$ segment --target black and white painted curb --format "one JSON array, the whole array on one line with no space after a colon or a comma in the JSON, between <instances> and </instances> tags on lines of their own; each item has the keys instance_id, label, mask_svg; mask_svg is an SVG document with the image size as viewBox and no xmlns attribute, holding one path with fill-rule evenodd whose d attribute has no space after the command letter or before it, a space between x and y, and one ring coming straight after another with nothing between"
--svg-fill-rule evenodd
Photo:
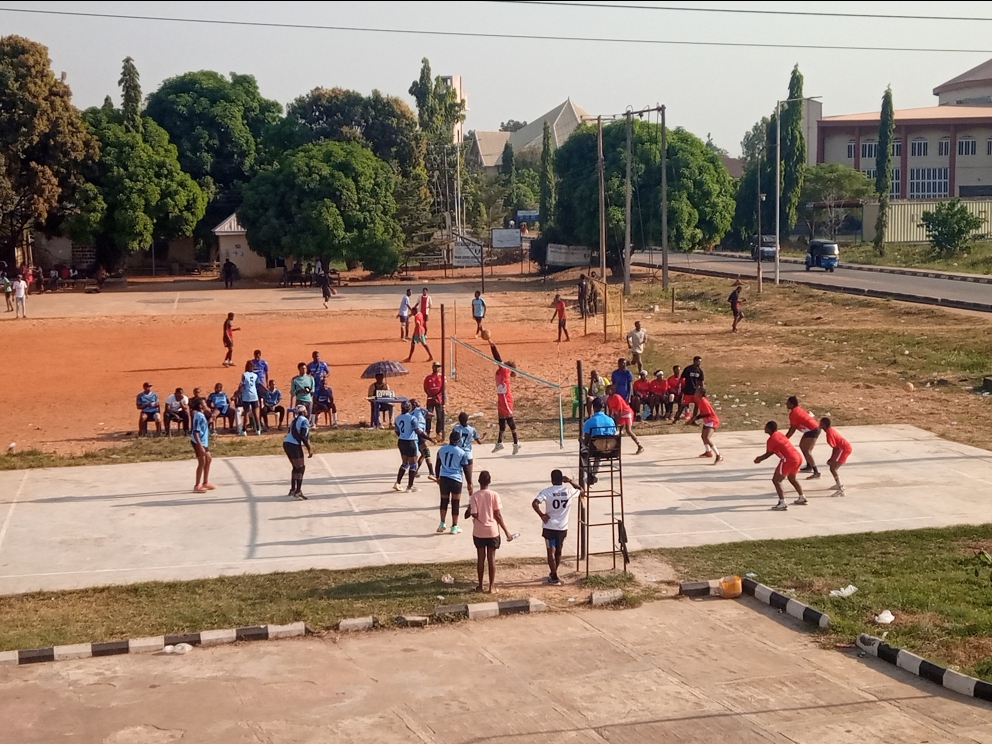
<instances>
[{"instance_id":1,"label":"black and white painted curb","mask_svg":"<svg viewBox=\"0 0 992 744\"><path fill-rule=\"evenodd\" d=\"M549 609L543 601L533 598L523 598L488 602L437 606L432 614L436 620L446 616L455 617L467 617L471 619L479 619L491 617L527 613L545 612Z\"/></svg>"},{"instance_id":2,"label":"black and white painted curb","mask_svg":"<svg viewBox=\"0 0 992 744\"><path fill-rule=\"evenodd\" d=\"M933 663L905 650L885 643L879 638L866 634L860 634L856 640L856 645L864 652L913 674L960 694L992 702L992 684L951 670Z\"/></svg>"},{"instance_id":3,"label":"black and white painted curb","mask_svg":"<svg viewBox=\"0 0 992 744\"><path fill-rule=\"evenodd\" d=\"M286 625L264 625L225 629L105 642L76 644L0 652L0 666L11 666L54 661L139 653L161 653L165 647L185 643L190 645L207 647L242 641L271 640L305 635L307 631L304 621Z\"/></svg>"},{"instance_id":4,"label":"black and white painted curb","mask_svg":"<svg viewBox=\"0 0 992 744\"><path fill-rule=\"evenodd\" d=\"M770 606L783 611L791 616L825 629L829 626L829 619L828 615L797 600L774 590L750 578L744 577L742 581L743 592Z\"/></svg>"}]
</instances>

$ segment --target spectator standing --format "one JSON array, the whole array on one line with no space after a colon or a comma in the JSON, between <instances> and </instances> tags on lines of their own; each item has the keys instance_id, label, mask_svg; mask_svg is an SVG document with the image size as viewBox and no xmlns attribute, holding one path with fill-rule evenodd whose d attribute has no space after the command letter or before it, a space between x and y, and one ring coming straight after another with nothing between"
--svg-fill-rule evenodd
<instances>
[{"instance_id":1,"label":"spectator standing","mask_svg":"<svg viewBox=\"0 0 992 744\"><path fill-rule=\"evenodd\" d=\"M165 403L165 412L164 416L165 424L165 433L169 437L171 424L174 421L180 424L184 433L189 434L190 416L189 400L181 387L177 387L174 392L167 397Z\"/></svg>"},{"instance_id":2,"label":"spectator standing","mask_svg":"<svg viewBox=\"0 0 992 744\"><path fill-rule=\"evenodd\" d=\"M703 385L704 381L704 374L701 368L701 357L697 356L693 358L692 364L687 366L682 372L681 376L682 386L681 390L682 394L681 402L678 411L673 420L673 424L677 423L683 415L687 412L689 405L695 405L695 395L697 388ZM698 407L694 407L693 418L698 412Z\"/></svg>"},{"instance_id":3,"label":"spectator standing","mask_svg":"<svg viewBox=\"0 0 992 744\"><path fill-rule=\"evenodd\" d=\"M258 378L258 383L260 387L264 388L267 383L268 374L269 370L269 366L266 361L262 358L262 351L256 348L253 353L252 367Z\"/></svg>"},{"instance_id":4,"label":"spectator standing","mask_svg":"<svg viewBox=\"0 0 992 744\"><path fill-rule=\"evenodd\" d=\"M239 434L245 437L249 422L257 435L261 435L261 426L259 416L260 405L259 407L258 377L254 370L252 361L247 361L242 375L238 390L245 419L244 424Z\"/></svg>"},{"instance_id":5,"label":"spectator standing","mask_svg":"<svg viewBox=\"0 0 992 744\"><path fill-rule=\"evenodd\" d=\"M428 292L428 288L424 287L422 290L422 294L419 300L419 310L423 318L423 325L425 338L427 333L428 321L430 311L433 305L431 297Z\"/></svg>"},{"instance_id":6,"label":"spectator standing","mask_svg":"<svg viewBox=\"0 0 992 744\"><path fill-rule=\"evenodd\" d=\"M14 280L12 289L13 293L15 309L15 319L22 317L26 319L26 298L28 291L28 284L20 274Z\"/></svg>"},{"instance_id":7,"label":"spectator standing","mask_svg":"<svg viewBox=\"0 0 992 744\"><path fill-rule=\"evenodd\" d=\"M581 273L579 276L577 285L578 293L578 304L580 312L580 317L584 317L588 314L587 310L588 292L588 281L585 274Z\"/></svg>"},{"instance_id":8,"label":"spectator standing","mask_svg":"<svg viewBox=\"0 0 992 744\"><path fill-rule=\"evenodd\" d=\"M147 435L147 425L150 420L155 423L157 434L161 434L162 427L161 422L161 413L159 400L156 393L152 389L152 383L146 381L143 385L143 391L136 396L136 407L139 411L138 435L143 436Z\"/></svg>"},{"instance_id":9,"label":"spectator standing","mask_svg":"<svg viewBox=\"0 0 992 744\"><path fill-rule=\"evenodd\" d=\"M477 326L475 336L477 337L483 332L483 322L486 312L486 301L481 295L481 291L476 291L472 303L472 313Z\"/></svg>"},{"instance_id":10,"label":"spectator standing","mask_svg":"<svg viewBox=\"0 0 992 744\"><path fill-rule=\"evenodd\" d=\"M309 421L312 411L312 394L314 390L315 384L314 378L307 373L307 365L303 362L298 363L298 375L292 379L290 389L290 406L298 409L301 405L306 411L306 415Z\"/></svg>"},{"instance_id":11,"label":"spectator standing","mask_svg":"<svg viewBox=\"0 0 992 744\"><path fill-rule=\"evenodd\" d=\"M318 389L323 385L323 381L329 376L329 366L320 357L319 351L312 351L312 361L306 365L306 372L315 380L315 385L314 390Z\"/></svg>"},{"instance_id":12,"label":"spectator standing","mask_svg":"<svg viewBox=\"0 0 992 744\"><path fill-rule=\"evenodd\" d=\"M633 374L627 367L627 360L621 357L618 361L617 369L611 373L611 381L614 389L614 393L621 396L625 402L629 402L632 394L633 378Z\"/></svg>"},{"instance_id":13,"label":"spectator standing","mask_svg":"<svg viewBox=\"0 0 992 744\"><path fill-rule=\"evenodd\" d=\"M209 482L209 473L212 457L209 451L209 425L206 417L202 411L203 405L203 398L198 398L192 406L192 417L191 430L189 436L197 460L196 481L193 491L198 493L202 493L215 488L213 484Z\"/></svg>"},{"instance_id":14,"label":"spectator standing","mask_svg":"<svg viewBox=\"0 0 992 744\"><path fill-rule=\"evenodd\" d=\"M570 340L567 328L567 323L566 304L559 294L556 294L554 300L554 310L552 322L557 318L557 325L558 329L557 338L557 343L561 342L562 333L564 333L566 342Z\"/></svg>"},{"instance_id":15,"label":"spectator standing","mask_svg":"<svg viewBox=\"0 0 992 744\"><path fill-rule=\"evenodd\" d=\"M495 593L495 552L500 546L500 528L506 534L508 542L514 539L506 526L501 513L502 507L500 494L490 489L491 479L489 471L480 471L479 476L479 489L471 494L469 507L466 516L471 516L473 520L473 542L477 550L477 573L478 579L477 592ZM488 590L483 589L484 574L488 563Z\"/></svg>"},{"instance_id":16,"label":"spectator standing","mask_svg":"<svg viewBox=\"0 0 992 744\"><path fill-rule=\"evenodd\" d=\"M567 534L571 506L576 497L582 495L577 485L559 470L553 470L551 474L552 485L541 490L532 503L532 507L543 522L543 536L546 543L548 564L550 571L548 582L553 585L561 585L558 573L563 549ZM545 504L545 511L541 511L541 504Z\"/></svg>"},{"instance_id":17,"label":"spectator standing","mask_svg":"<svg viewBox=\"0 0 992 744\"><path fill-rule=\"evenodd\" d=\"M426 376L423 382L423 388L426 395L426 410L434 414L435 430L440 442L443 435L445 426L444 413L444 390L445 382L440 362L434 362L432 366L432 373Z\"/></svg>"},{"instance_id":18,"label":"spectator standing","mask_svg":"<svg viewBox=\"0 0 992 744\"><path fill-rule=\"evenodd\" d=\"M639 375L643 370L642 357L645 348L647 337L646 331L642 329L640 321L635 321L634 328L627 335L626 339L628 347L632 353L631 365L636 363Z\"/></svg>"},{"instance_id":19,"label":"spectator standing","mask_svg":"<svg viewBox=\"0 0 992 744\"><path fill-rule=\"evenodd\" d=\"M408 288L401 300L397 316L400 323L401 340L405 340L409 339L409 324L410 316L414 302L412 299L412 290Z\"/></svg>"},{"instance_id":20,"label":"spectator standing","mask_svg":"<svg viewBox=\"0 0 992 744\"><path fill-rule=\"evenodd\" d=\"M221 270L224 282L225 289L230 289L233 285L235 275L236 265L227 258L226 258Z\"/></svg>"},{"instance_id":21,"label":"spectator standing","mask_svg":"<svg viewBox=\"0 0 992 744\"><path fill-rule=\"evenodd\" d=\"M4 270L4 272L0 272L0 283L2 283L6 307L6 312L10 312L14 311L13 294L13 283Z\"/></svg>"},{"instance_id":22,"label":"spectator standing","mask_svg":"<svg viewBox=\"0 0 992 744\"><path fill-rule=\"evenodd\" d=\"M226 351L226 355L222 366L233 366L234 332L241 330L233 325L235 316L233 312L228 314L223 326L223 341Z\"/></svg>"}]
</instances>

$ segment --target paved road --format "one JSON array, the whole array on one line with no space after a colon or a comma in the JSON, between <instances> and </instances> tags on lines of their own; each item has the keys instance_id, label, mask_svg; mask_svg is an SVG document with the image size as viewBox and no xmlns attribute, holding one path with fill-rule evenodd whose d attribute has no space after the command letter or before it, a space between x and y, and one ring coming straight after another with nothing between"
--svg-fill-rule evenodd
<instances>
[{"instance_id":1,"label":"paved road","mask_svg":"<svg viewBox=\"0 0 992 744\"><path fill-rule=\"evenodd\" d=\"M879 273L840 268L834 273L817 270L807 272L803 265L783 262L780 269L782 280L827 289L837 289L855 293L862 292L875 296L887 295L899 299L910 299L912 295L927 303L963 307L973 304L987 306L972 308L992 311L992 285L936 278ZM672 270L691 270L728 276L755 277L756 263L740 258L721 256L705 256L701 254L674 254L669 257ZM763 270L765 281L774 282L774 263L764 262ZM653 262L660 267L660 254L655 253ZM634 261L642 261L647 256L637 256Z\"/></svg>"},{"instance_id":2,"label":"paved road","mask_svg":"<svg viewBox=\"0 0 992 744\"><path fill-rule=\"evenodd\" d=\"M206 742L213 744L359 744L529 744L646 744L654 742L738 742L746 744L878 744L914 742L973 744L992 741L992 707L960 697L881 662L821 648L789 618L747 599L740 601L659 600L634 610L552 613L322 639L311 638L194 650L186 656L126 655L0 669L0 710L5 744L154 744Z\"/></svg>"}]
</instances>

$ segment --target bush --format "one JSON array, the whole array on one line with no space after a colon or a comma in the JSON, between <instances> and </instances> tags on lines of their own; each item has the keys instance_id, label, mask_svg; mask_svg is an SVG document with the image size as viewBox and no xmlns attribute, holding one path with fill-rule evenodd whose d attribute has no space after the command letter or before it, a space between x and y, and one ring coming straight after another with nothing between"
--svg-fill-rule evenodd
<instances>
[{"instance_id":1,"label":"bush","mask_svg":"<svg viewBox=\"0 0 992 744\"><path fill-rule=\"evenodd\" d=\"M982 219L970 213L957 197L946 202L941 203L932 211L923 211L921 222L926 231L935 254L942 257L953 257L960 253L972 240L981 236L972 234L985 224Z\"/></svg>"},{"instance_id":2,"label":"bush","mask_svg":"<svg viewBox=\"0 0 992 744\"><path fill-rule=\"evenodd\" d=\"M397 271L403 258L400 253L391 243L384 241L380 241L366 245L361 249L359 257L364 268L375 275L386 276L391 275Z\"/></svg>"}]
</instances>

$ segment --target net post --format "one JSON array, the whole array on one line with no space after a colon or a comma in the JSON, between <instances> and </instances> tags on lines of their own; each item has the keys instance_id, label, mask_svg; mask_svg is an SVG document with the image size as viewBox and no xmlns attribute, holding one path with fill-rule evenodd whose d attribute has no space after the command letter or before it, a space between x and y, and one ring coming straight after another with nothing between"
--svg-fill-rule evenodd
<instances>
[{"instance_id":1,"label":"net post","mask_svg":"<svg viewBox=\"0 0 992 744\"><path fill-rule=\"evenodd\" d=\"M446 323L445 303L440 304L441 324L441 352L442 386L440 394L440 398L442 405L442 411L445 402L446 392L447 368L447 359L446 352L448 344L446 332ZM444 426L442 421L442 427Z\"/></svg>"},{"instance_id":2,"label":"net post","mask_svg":"<svg viewBox=\"0 0 992 744\"><path fill-rule=\"evenodd\" d=\"M604 275L603 279L604 279L603 283L604 287L603 292L603 323L604 343L608 342L608 327L609 305L609 287L606 281L606 276Z\"/></svg>"},{"instance_id":3,"label":"net post","mask_svg":"<svg viewBox=\"0 0 992 744\"><path fill-rule=\"evenodd\" d=\"M586 490L586 475L582 459L582 451L583 427L585 416L585 401L581 395L583 380L583 369L581 360L576 360L576 367L578 380L579 404L579 425L578 429L579 449L579 478L580 492ZM576 569L577 573L581 566L581 561L584 556L586 543L585 534L587 530L586 506L580 495L579 504L579 527L577 533Z\"/></svg>"},{"instance_id":4,"label":"net post","mask_svg":"<svg viewBox=\"0 0 992 744\"><path fill-rule=\"evenodd\" d=\"M673 285L671 288L671 313L673 314L675 313L676 295L676 290Z\"/></svg>"}]
</instances>

